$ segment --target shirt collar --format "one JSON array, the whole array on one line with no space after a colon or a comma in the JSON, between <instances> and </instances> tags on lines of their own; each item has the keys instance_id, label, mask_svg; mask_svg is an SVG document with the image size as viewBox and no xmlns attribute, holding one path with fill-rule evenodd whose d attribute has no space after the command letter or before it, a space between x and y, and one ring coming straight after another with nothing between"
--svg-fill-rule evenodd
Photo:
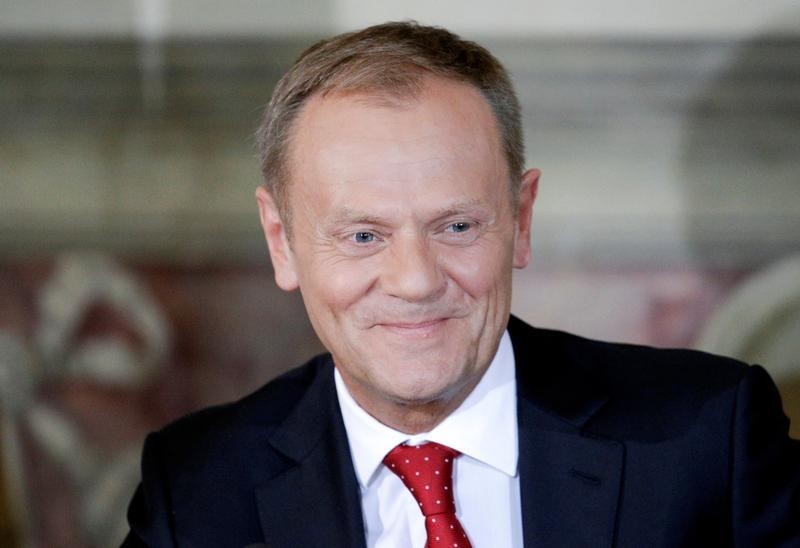
<instances>
[{"instance_id":1,"label":"shirt collar","mask_svg":"<svg viewBox=\"0 0 800 548\"><path fill-rule=\"evenodd\" d=\"M512 477L517 473L518 448L517 437L515 364L513 350L509 336L506 331L502 337L495 356L478 384L461 405L430 432L410 436L384 425L364 411L351 396L338 370L334 372L337 395L347 434L357 478L363 489L368 485L379 468L385 455L398 444L407 442L413 445L428 441L434 441L448 446L471 458L490 466Z\"/></svg>"}]
</instances>

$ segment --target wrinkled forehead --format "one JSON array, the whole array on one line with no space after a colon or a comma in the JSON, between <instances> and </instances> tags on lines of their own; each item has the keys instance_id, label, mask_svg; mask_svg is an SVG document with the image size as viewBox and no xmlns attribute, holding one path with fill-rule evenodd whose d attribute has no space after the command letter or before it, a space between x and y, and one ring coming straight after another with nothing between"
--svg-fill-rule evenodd
<instances>
[{"instance_id":1,"label":"wrinkled forehead","mask_svg":"<svg viewBox=\"0 0 800 548\"><path fill-rule=\"evenodd\" d=\"M472 154L479 150L495 161L501 161L506 175L508 168L498 123L492 108L481 92L471 84L434 75L423 75L413 86L400 89L388 89L373 87L362 89L330 89L315 94L306 101L294 122L288 146L289 181L295 178L293 174L317 152L323 141L327 147L335 147L338 141L351 143L361 137L361 146L368 153L382 145L408 146L408 140L427 138L435 133L441 134L440 148L451 147L453 156ZM361 124L362 132L354 134L352 126Z\"/></svg>"},{"instance_id":2,"label":"wrinkled forehead","mask_svg":"<svg viewBox=\"0 0 800 548\"><path fill-rule=\"evenodd\" d=\"M507 163L492 111L480 92L465 84L440 79L431 82L414 97L347 92L312 97L298 117L287 164L291 173L287 187L287 206L292 209L309 198L319 205L317 196L325 195L326 207L348 207L369 202L370 208L383 211L406 209L421 212L434 208L451 207L452 202L472 199L494 204L503 204L510 195Z\"/></svg>"}]
</instances>

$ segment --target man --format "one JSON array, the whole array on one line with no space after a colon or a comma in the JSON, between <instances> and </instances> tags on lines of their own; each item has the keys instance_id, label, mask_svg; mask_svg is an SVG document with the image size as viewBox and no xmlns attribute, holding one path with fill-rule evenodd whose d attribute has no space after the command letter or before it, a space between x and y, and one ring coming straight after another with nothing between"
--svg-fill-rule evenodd
<instances>
[{"instance_id":1,"label":"man","mask_svg":"<svg viewBox=\"0 0 800 548\"><path fill-rule=\"evenodd\" d=\"M266 185L256 195L277 284L287 292L299 288L313 326L328 351L235 404L198 412L150 436L144 446L142 483L129 508L131 532L124 546L464 546L485 547L800 546L800 447L787 437L788 423L773 385L762 368L690 351L668 351L590 341L564 333L535 329L510 316L511 271L529 262L530 220L540 172L524 169L519 107L505 70L486 50L440 29L394 22L333 38L309 48L277 85L258 134Z\"/></svg>"}]
</instances>

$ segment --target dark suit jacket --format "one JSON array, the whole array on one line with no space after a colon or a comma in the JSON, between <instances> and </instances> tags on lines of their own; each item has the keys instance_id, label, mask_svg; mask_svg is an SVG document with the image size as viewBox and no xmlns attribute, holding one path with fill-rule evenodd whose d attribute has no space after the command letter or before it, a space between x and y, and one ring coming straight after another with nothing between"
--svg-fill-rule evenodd
<instances>
[{"instance_id":1,"label":"dark suit jacket","mask_svg":"<svg viewBox=\"0 0 800 548\"><path fill-rule=\"evenodd\" d=\"M543 547L800 547L800 442L787 438L788 421L783 414L775 387L762 367L750 367L733 360L685 350L663 350L593 341L560 332L535 329L512 317L509 328L517 364L521 494L525 546ZM331 358L326 354L278 378L239 402L198 412L147 437L142 460L143 480L128 509L131 532L123 546L240 547L253 543L277 547L361 547L365 544L359 493L335 391Z\"/></svg>"}]
</instances>

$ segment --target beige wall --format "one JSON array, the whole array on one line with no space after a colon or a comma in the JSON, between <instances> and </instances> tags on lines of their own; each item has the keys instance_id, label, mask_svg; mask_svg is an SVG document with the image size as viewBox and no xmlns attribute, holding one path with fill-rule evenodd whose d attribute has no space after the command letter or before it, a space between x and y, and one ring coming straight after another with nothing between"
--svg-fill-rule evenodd
<instances>
[{"instance_id":1,"label":"beige wall","mask_svg":"<svg viewBox=\"0 0 800 548\"><path fill-rule=\"evenodd\" d=\"M755 2L750 0L664 1L658 0L608 0L601 2L590 0L503 0L495 2L481 2L409 0L402 2L391 0L303 0L288 2L277 0L230 0L222 3L211 0L65 0L58 2L58 8L49 0L1 0L0 34L14 33L92 35L102 34L135 35L145 28L159 27L168 35L279 35L326 32L355 28L386 20L415 19L431 24L445 25L460 32L491 36L519 35L529 37L554 36L647 36L651 37L698 36L746 37L772 30L795 35L800 31L795 0L773 0L769 2Z\"/></svg>"}]
</instances>

